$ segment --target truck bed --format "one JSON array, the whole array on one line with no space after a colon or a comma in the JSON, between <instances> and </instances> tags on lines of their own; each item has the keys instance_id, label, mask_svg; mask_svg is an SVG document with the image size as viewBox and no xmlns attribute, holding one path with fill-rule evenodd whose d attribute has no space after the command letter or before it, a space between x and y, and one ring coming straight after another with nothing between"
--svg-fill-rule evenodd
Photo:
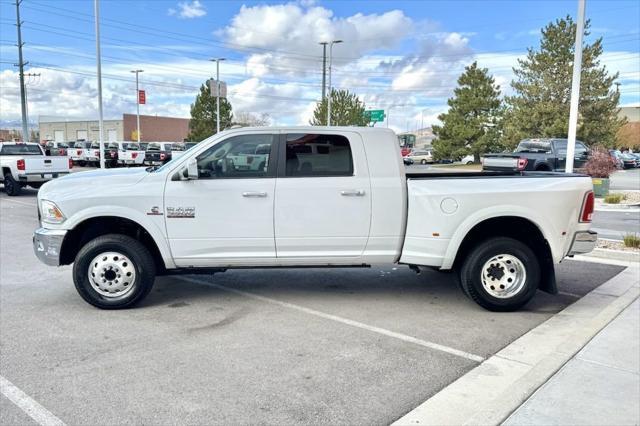
<instances>
[{"instance_id":1,"label":"truck bed","mask_svg":"<svg viewBox=\"0 0 640 426\"><path fill-rule=\"evenodd\" d=\"M587 175L575 173L530 171L521 172L509 170L503 171L478 171L456 172L424 172L416 173L406 172L406 178L414 180L423 179L431 179L454 178L458 179L463 178L473 179L484 178L527 178L537 178L572 177L584 177Z\"/></svg>"}]
</instances>

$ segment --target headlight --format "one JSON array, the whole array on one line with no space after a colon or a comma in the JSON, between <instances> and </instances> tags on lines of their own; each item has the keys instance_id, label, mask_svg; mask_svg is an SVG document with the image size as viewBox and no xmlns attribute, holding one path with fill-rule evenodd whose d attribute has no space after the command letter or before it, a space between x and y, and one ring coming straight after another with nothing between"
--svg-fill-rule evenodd
<instances>
[{"instance_id":1,"label":"headlight","mask_svg":"<svg viewBox=\"0 0 640 426\"><path fill-rule=\"evenodd\" d=\"M56 204L50 201L46 200L41 200L41 207L42 221L55 224L62 223L66 218Z\"/></svg>"}]
</instances>

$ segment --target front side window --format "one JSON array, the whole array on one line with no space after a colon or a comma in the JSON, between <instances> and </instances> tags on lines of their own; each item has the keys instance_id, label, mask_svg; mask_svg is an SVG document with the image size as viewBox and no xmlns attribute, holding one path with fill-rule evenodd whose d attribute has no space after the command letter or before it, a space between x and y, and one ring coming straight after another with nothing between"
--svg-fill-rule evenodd
<instances>
[{"instance_id":1,"label":"front side window","mask_svg":"<svg viewBox=\"0 0 640 426\"><path fill-rule=\"evenodd\" d=\"M315 134L288 134L286 140L286 176L297 177L343 176L352 176L354 171L352 154L349 142L346 137L339 135Z\"/></svg>"},{"instance_id":2,"label":"front side window","mask_svg":"<svg viewBox=\"0 0 640 426\"><path fill-rule=\"evenodd\" d=\"M266 177L271 158L271 149L274 144L275 136L271 134L252 134L231 137L220 142L211 147L197 157L199 179L258 177Z\"/></svg>"}]
</instances>

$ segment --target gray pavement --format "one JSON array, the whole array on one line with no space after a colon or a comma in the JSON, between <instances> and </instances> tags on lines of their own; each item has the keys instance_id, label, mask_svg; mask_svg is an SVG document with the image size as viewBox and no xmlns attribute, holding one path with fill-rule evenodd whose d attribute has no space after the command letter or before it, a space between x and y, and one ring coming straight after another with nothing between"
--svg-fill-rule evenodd
<instances>
[{"instance_id":1,"label":"gray pavement","mask_svg":"<svg viewBox=\"0 0 640 426\"><path fill-rule=\"evenodd\" d=\"M594 212L593 216L592 229L598 233L600 238L612 239L617 240L622 240L623 236L630 233L640 234L640 210L632 209L624 211L608 211L598 210Z\"/></svg>"},{"instance_id":2,"label":"gray pavement","mask_svg":"<svg viewBox=\"0 0 640 426\"><path fill-rule=\"evenodd\" d=\"M571 360L505 421L504 425L640 425L640 301L636 300L598 334Z\"/></svg>"},{"instance_id":3,"label":"gray pavement","mask_svg":"<svg viewBox=\"0 0 640 426\"><path fill-rule=\"evenodd\" d=\"M49 268L39 263L32 254L31 233L37 225L34 190L28 190L20 197L0 197L0 374L67 424L179 423L184 424L256 423L273 424L310 423L387 424L397 419L478 365L476 361L455 351L481 358L489 357L624 269L620 267L567 260L556 269L561 294L553 296L541 292L520 312L498 314L485 311L463 296L449 275L427 270L418 275L403 267L381 265L366 269L237 270L213 276L160 277L147 300L137 309L103 312L84 303L76 293L71 280L71 267ZM0 396L0 424L25 424L25 413Z\"/></svg>"},{"instance_id":4,"label":"gray pavement","mask_svg":"<svg viewBox=\"0 0 640 426\"><path fill-rule=\"evenodd\" d=\"M610 189L619 190L640 190L640 167L635 169L631 169L623 170L618 171L611 175L610 180Z\"/></svg>"}]
</instances>

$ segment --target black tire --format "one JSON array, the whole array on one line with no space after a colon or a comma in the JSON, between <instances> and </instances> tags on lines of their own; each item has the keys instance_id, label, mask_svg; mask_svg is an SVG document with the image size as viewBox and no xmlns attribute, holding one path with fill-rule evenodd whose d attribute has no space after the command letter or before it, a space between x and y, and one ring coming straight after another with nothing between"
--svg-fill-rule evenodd
<instances>
[{"instance_id":1,"label":"black tire","mask_svg":"<svg viewBox=\"0 0 640 426\"><path fill-rule=\"evenodd\" d=\"M120 309L132 307L144 299L152 289L155 278L155 263L148 249L137 240L125 235L115 234L108 234L94 239L85 244L76 256L73 269L73 278L76 289L82 298L90 304L102 309ZM123 296L108 297L101 294L93 287L89 277L89 270L90 264L99 254L114 251L121 253L130 259L136 273L135 279L127 293Z\"/></svg>"},{"instance_id":2,"label":"black tire","mask_svg":"<svg viewBox=\"0 0 640 426\"><path fill-rule=\"evenodd\" d=\"M29 183L29 186L35 189L40 189L44 183L45 182L38 182L36 183Z\"/></svg>"},{"instance_id":3,"label":"black tire","mask_svg":"<svg viewBox=\"0 0 640 426\"><path fill-rule=\"evenodd\" d=\"M20 195L22 187L12 176L11 174L7 173L4 177L4 184L5 192L10 196L16 196Z\"/></svg>"},{"instance_id":4,"label":"black tire","mask_svg":"<svg viewBox=\"0 0 640 426\"><path fill-rule=\"evenodd\" d=\"M460 284L465 294L471 299L487 310L501 312L514 311L525 305L535 294L539 286L541 274L539 260L530 247L520 241L506 237L494 237L486 240L478 244L468 253L459 270ZM496 297L489 293L489 289L483 286L482 269L488 261L499 255L510 255L520 261L526 274L522 287L512 295L504 298ZM499 272L505 270L501 268Z\"/></svg>"},{"instance_id":5,"label":"black tire","mask_svg":"<svg viewBox=\"0 0 640 426\"><path fill-rule=\"evenodd\" d=\"M87 162L85 161L78 161L78 165L81 167L85 167L87 164Z\"/></svg>"}]
</instances>

